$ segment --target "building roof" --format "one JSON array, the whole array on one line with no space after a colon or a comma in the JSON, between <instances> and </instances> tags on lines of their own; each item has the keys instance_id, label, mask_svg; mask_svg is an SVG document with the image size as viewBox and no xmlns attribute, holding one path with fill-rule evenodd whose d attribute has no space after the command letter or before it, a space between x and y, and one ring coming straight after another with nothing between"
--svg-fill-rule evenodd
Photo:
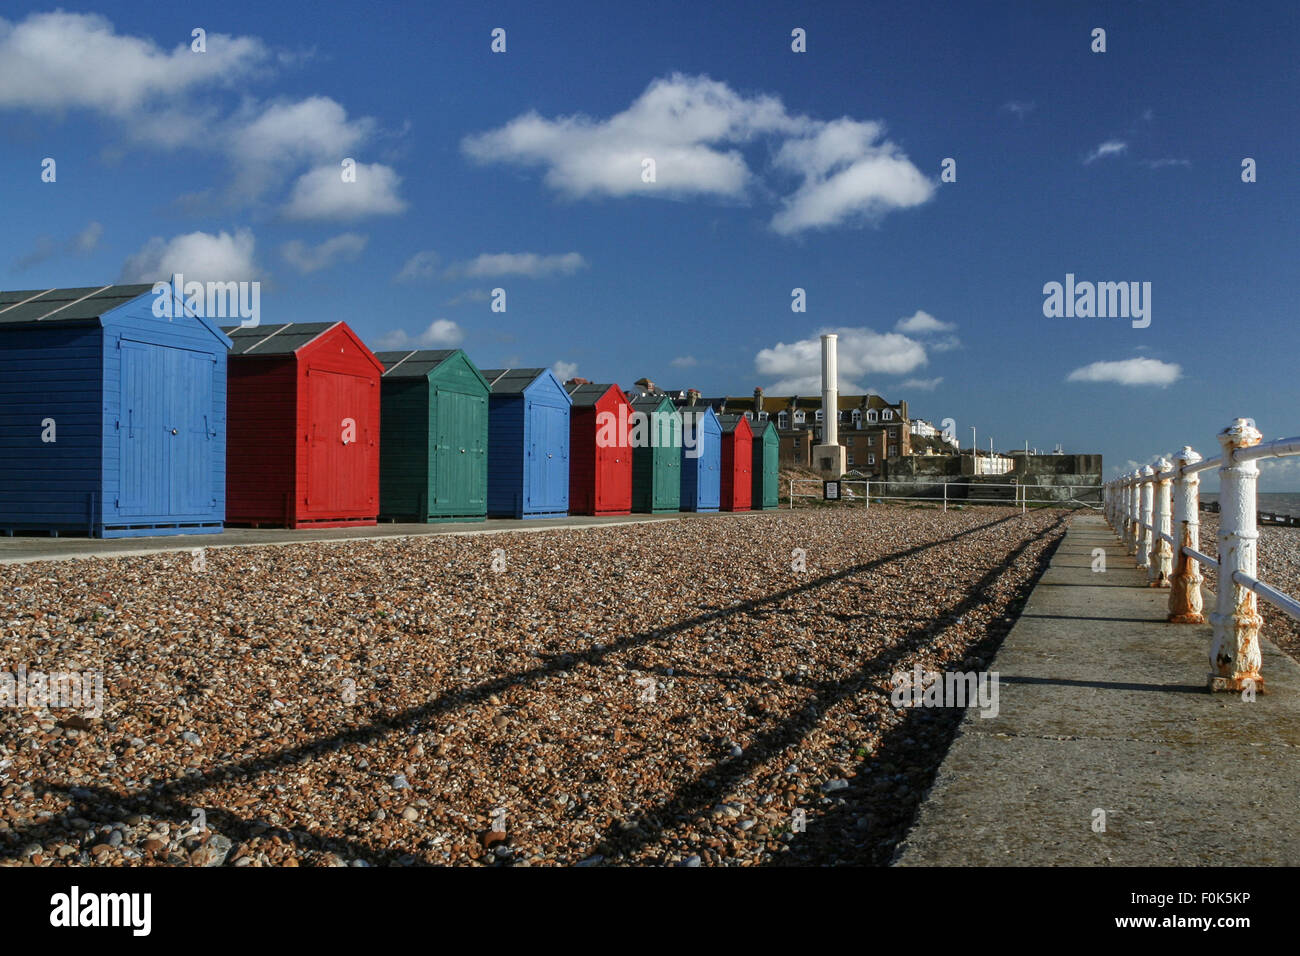
<instances>
[{"instance_id":1,"label":"building roof","mask_svg":"<svg viewBox=\"0 0 1300 956\"><path fill-rule=\"evenodd\" d=\"M312 322L308 323L282 323L274 325L249 327L231 326L221 328L234 344L231 355L280 356L294 353L340 323L336 322Z\"/></svg>"},{"instance_id":2,"label":"building roof","mask_svg":"<svg viewBox=\"0 0 1300 956\"><path fill-rule=\"evenodd\" d=\"M547 372L547 368L516 368L514 369L490 369L480 370L490 385L492 394L496 395L513 394L521 394L540 376Z\"/></svg>"},{"instance_id":3,"label":"building roof","mask_svg":"<svg viewBox=\"0 0 1300 956\"><path fill-rule=\"evenodd\" d=\"M676 405L671 400L669 396L663 393L657 392L653 393L641 393L630 399L630 405L635 410L646 412L655 411L666 402L676 412Z\"/></svg>"},{"instance_id":4,"label":"building roof","mask_svg":"<svg viewBox=\"0 0 1300 956\"><path fill-rule=\"evenodd\" d=\"M384 364L386 370L382 377L393 379L418 378L426 377L444 362L459 352L459 349L388 351L375 353L376 357Z\"/></svg>"},{"instance_id":5,"label":"building roof","mask_svg":"<svg viewBox=\"0 0 1300 956\"><path fill-rule=\"evenodd\" d=\"M747 421L743 414L724 414L718 416L722 429L724 433L729 433L735 430L741 421Z\"/></svg>"},{"instance_id":6,"label":"building roof","mask_svg":"<svg viewBox=\"0 0 1300 956\"><path fill-rule=\"evenodd\" d=\"M0 324L14 324L38 322L85 322L99 318L106 313L152 291L153 284L109 285L108 286L0 292Z\"/></svg>"},{"instance_id":7,"label":"building roof","mask_svg":"<svg viewBox=\"0 0 1300 956\"><path fill-rule=\"evenodd\" d=\"M567 385L565 388L571 399L574 407L592 407L612 388L618 387L612 383L598 384L594 383Z\"/></svg>"}]
</instances>

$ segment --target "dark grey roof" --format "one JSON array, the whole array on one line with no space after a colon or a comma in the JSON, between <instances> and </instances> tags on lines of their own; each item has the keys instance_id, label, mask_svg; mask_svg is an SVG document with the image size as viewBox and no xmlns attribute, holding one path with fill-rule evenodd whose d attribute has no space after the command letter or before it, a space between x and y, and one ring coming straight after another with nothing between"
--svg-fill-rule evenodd
<instances>
[{"instance_id":1,"label":"dark grey roof","mask_svg":"<svg viewBox=\"0 0 1300 956\"><path fill-rule=\"evenodd\" d=\"M431 372L460 350L455 349L425 350L387 351L375 353L380 362L384 364L386 370L383 376L390 379L427 377Z\"/></svg>"},{"instance_id":2,"label":"dark grey roof","mask_svg":"<svg viewBox=\"0 0 1300 956\"><path fill-rule=\"evenodd\" d=\"M741 420L744 420L744 416L736 414L726 414L717 416L725 434L735 430Z\"/></svg>"},{"instance_id":3,"label":"dark grey roof","mask_svg":"<svg viewBox=\"0 0 1300 956\"><path fill-rule=\"evenodd\" d=\"M84 322L95 319L120 306L152 291L152 283L110 286L0 292L0 324L40 322Z\"/></svg>"},{"instance_id":4,"label":"dark grey roof","mask_svg":"<svg viewBox=\"0 0 1300 956\"><path fill-rule=\"evenodd\" d=\"M541 375L548 370L544 368L517 368L515 369L486 369L481 371L489 383L492 395L521 394Z\"/></svg>"},{"instance_id":5,"label":"dark grey roof","mask_svg":"<svg viewBox=\"0 0 1300 956\"><path fill-rule=\"evenodd\" d=\"M764 435L768 428L773 428L775 431L775 426L768 420L759 420L750 422L755 438L758 438Z\"/></svg>"},{"instance_id":6,"label":"dark grey roof","mask_svg":"<svg viewBox=\"0 0 1300 956\"><path fill-rule=\"evenodd\" d=\"M666 394L659 393L640 395L630 400L631 407L635 410L646 412L656 410L667 400L671 409L676 410L676 406Z\"/></svg>"},{"instance_id":7,"label":"dark grey roof","mask_svg":"<svg viewBox=\"0 0 1300 956\"><path fill-rule=\"evenodd\" d=\"M590 383L592 384L569 385L565 386L573 405L577 407L591 407L611 389L615 386L611 383L602 384Z\"/></svg>"},{"instance_id":8,"label":"dark grey roof","mask_svg":"<svg viewBox=\"0 0 1300 956\"><path fill-rule=\"evenodd\" d=\"M222 327L225 334L231 338L234 344L230 355L272 356L292 354L338 324L337 322L312 322L308 323L285 323L244 328L239 326Z\"/></svg>"}]
</instances>

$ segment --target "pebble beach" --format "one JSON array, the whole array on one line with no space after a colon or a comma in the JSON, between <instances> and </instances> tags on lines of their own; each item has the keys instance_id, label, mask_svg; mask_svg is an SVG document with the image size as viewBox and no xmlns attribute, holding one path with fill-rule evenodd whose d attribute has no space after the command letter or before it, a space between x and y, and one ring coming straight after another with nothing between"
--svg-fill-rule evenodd
<instances>
[{"instance_id":1,"label":"pebble beach","mask_svg":"<svg viewBox=\"0 0 1300 956\"><path fill-rule=\"evenodd\" d=\"M991 657L1065 529L1066 512L873 506L870 510L811 508L662 524L527 533L206 550L201 561L182 553L0 567L0 669L102 671L102 716L41 708L0 709L0 863L13 866L720 865L883 864L905 832L962 714L961 709L894 708L890 678L919 664L929 670L980 670Z\"/></svg>"}]
</instances>

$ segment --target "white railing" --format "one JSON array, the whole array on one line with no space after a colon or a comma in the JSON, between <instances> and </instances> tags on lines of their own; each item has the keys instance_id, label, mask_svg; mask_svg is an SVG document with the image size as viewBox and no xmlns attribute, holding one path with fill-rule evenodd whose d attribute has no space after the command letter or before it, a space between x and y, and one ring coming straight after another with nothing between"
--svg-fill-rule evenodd
<instances>
[{"instance_id":1,"label":"white railing","mask_svg":"<svg viewBox=\"0 0 1300 956\"><path fill-rule=\"evenodd\" d=\"M1168 620L1179 623L1203 623L1200 564L1218 569L1216 607L1210 616L1212 625L1210 689L1263 692L1259 635L1261 625L1257 597L1300 621L1300 602L1257 579L1257 524L1256 491L1259 459L1300 455L1300 437L1264 442L1252 419L1239 418L1217 436L1222 449L1220 456L1206 461L1188 445L1171 462L1163 458L1106 484L1104 510L1110 524L1147 574L1150 586L1170 588ZM1218 561L1199 551L1199 472L1216 469L1220 479L1219 504Z\"/></svg>"},{"instance_id":2,"label":"white railing","mask_svg":"<svg viewBox=\"0 0 1300 956\"><path fill-rule=\"evenodd\" d=\"M1024 513L1028 504L1089 507L1098 510L1102 485L1049 485L1023 484L1014 480L1006 483L953 481L939 480L931 481L891 482L883 480L865 481L840 481L841 486L863 486L862 492L852 495L842 493L842 501L861 501L868 506L873 499L877 501L900 501L941 502L944 512L951 505L987 504L1016 506ZM791 479L790 484L790 508L794 507L795 498L822 498L822 479ZM888 494L891 484L908 488L926 488L941 487L941 494ZM1064 497L1033 498L1029 497L1034 488L1055 489L1064 492ZM1011 495L981 497L971 492L996 488L1014 489ZM796 485L816 485L817 491L795 492ZM1093 502L1085 501L1084 497L1093 497Z\"/></svg>"}]
</instances>

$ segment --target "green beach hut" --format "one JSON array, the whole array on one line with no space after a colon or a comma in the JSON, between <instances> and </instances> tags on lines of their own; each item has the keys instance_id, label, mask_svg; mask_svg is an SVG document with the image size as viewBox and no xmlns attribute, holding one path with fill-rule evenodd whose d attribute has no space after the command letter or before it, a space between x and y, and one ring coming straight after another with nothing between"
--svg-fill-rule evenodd
<instances>
[{"instance_id":1,"label":"green beach hut","mask_svg":"<svg viewBox=\"0 0 1300 956\"><path fill-rule=\"evenodd\" d=\"M633 455L632 511L638 513L679 512L681 497L681 416L671 398L665 394L640 394L631 400Z\"/></svg>"},{"instance_id":2,"label":"green beach hut","mask_svg":"<svg viewBox=\"0 0 1300 956\"><path fill-rule=\"evenodd\" d=\"M380 518L387 520L434 522L452 520L483 520L486 514L489 384L476 366L460 349L376 352L385 369L381 380L380 453Z\"/></svg>"},{"instance_id":3,"label":"green beach hut","mask_svg":"<svg viewBox=\"0 0 1300 956\"><path fill-rule=\"evenodd\" d=\"M753 484L751 510L771 510L779 507L779 437L776 427L770 421L764 420L751 423L753 431L752 453L753 457L752 478Z\"/></svg>"}]
</instances>

